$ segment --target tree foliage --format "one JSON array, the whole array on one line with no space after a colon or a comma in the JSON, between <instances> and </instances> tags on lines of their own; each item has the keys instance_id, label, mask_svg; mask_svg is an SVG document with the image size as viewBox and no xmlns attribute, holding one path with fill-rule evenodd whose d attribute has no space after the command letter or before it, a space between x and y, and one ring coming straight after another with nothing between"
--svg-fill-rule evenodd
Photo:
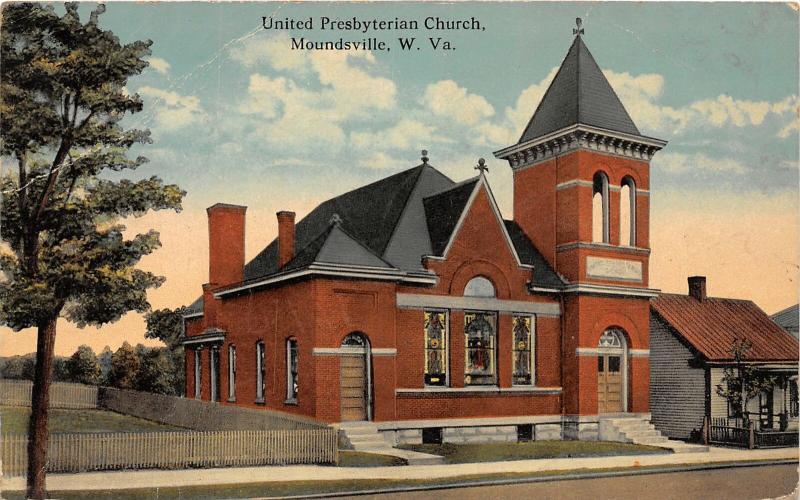
<instances>
[{"instance_id":1,"label":"tree foliage","mask_svg":"<svg viewBox=\"0 0 800 500\"><path fill-rule=\"evenodd\" d=\"M747 355L753 344L747 339L735 339L731 348L731 353L735 364L724 368L722 382L715 387L717 395L727 400L728 404L736 410L736 414L741 416L746 424L750 421L747 405L749 401L766 391L772 391L776 382L774 377L757 369L755 365L747 362Z\"/></svg>"},{"instance_id":2,"label":"tree foliage","mask_svg":"<svg viewBox=\"0 0 800 500\"><path fill-rule=\"evenodd\" d=\"M126 341L120 347L112 356L111 368L108 377L108 382L111 386L122 389L135 389L136 378L139 370L140 362L137 350Z\"/></svg>"},{"instance_id":3,"label":"tree foliage","mask_svg":"<svg viewBox=\"0 0 800 500\"><path fill-rule=\"evenodd\" d=\"M168 349L164 348L146 348L139 351L140 363L139 370L136 377L136 389L142 391L160 394L171 395L176 395L176 377L177 371L170 353Z\"/></svg>"},{"instance_id":4,"label":"tree foliage","mask_svg":"<svg viewBox=\"0 0 800 500\"><path fill-rule=\"evenodd\" d=\"M52 5L35 3L8 3L3 5L0 38L0 112L0 155L5 163L17 166L0 178L3 201L0 211L0 230L4 245L0 247L0 323L15 330L37 327L37 349L28 450L28 497L44 498L49 386L58 317L62 317L79 325L100 325L116 320L128 311L148 311L146 291L163 283L163 278L136 268L140 259L161 246L155 230L126 239L120 219L162 209L179 210L184 192L177 186L163 183L157 176L129 181L108 172L131 172L148 161L142 156L128 157L129 147L150 142L149 131L122 128L123 117L142 110L142 98L125 90L130 78L140 74L146 66L151 44L149 40L124 43L98 23L105 6L97 5L85 23L81 20L76 3L65 3L65 13L60 16Z\"/></svg>"},{"instance_id":5,"label":"tree foliage","mask_svg":"<svg viewBox=\"0 0 800 500\"><path fill-rule=\"evenodd\" d=\"M94 385L99 383L101 371L100 366L96 355L90 346L86 345L81 345L69 359L66 367L69 378L71 382Z\"/></svg>"}]
</instances>

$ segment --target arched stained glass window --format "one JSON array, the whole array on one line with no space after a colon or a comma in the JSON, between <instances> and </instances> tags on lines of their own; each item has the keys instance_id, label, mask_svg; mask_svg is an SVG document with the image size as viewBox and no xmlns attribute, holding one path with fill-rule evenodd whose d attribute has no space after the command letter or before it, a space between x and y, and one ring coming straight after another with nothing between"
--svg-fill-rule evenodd
<instances>
[{"instance_id":1,"label":"arched stained glass window","mask_svg":"<svg viewBox=\"0 0 800 500\"><path fill-rule=\"evenodd\" d=\"M513 358L513 374L512 381L513 385L533 385L533 318L530 316L513 316L513 344L512 348Z\"/></svg>"},{"instance_id":2,"label":"arched stained glass window","mask_svg":"<svg viewBox=\"0 0 800 500\"><path fill-rule=\"evenodd\" d=\"M465 343L466 347L465 358L465 385L491 385L496 384L495 351L496 339L496 318L493 313L483 312L466 312L465 316Z\"/></svg>"},{"instance_id":3,"label":"arched stained glass window","mask_svg":"<svg viewBox=\"0 0 800 500\"><path fill-rule=\"evenodd\" d=\"M494 286L491 281L486 278L481 276L477 276L469 281L465 287L464 292L464 296L483 297L495 297L496 295Z\"/></svg>"},{"instance_id":4,"label":"arched stained glass window","mask_svg":"<svg viewBox=\"0 0 800 500\"><path fill-rule=\"evenodd\" d=\"M431 311L429 310L424 312L425 362L424 384L431 386L447 386L447 381L448 342L447 337L447 311Z\"/></svg>"},{"instance_id":5,"label":"arched stained glass window","mask_svg":"<svg viewBox=\"0 0 800 500\"><path fill-rule=\"evenodd\" d=\"M623 346L621 336L619 331L615 329L608 329L603 332L598 343L598 348L622 348Z\"/></svg>"}]
</instances>

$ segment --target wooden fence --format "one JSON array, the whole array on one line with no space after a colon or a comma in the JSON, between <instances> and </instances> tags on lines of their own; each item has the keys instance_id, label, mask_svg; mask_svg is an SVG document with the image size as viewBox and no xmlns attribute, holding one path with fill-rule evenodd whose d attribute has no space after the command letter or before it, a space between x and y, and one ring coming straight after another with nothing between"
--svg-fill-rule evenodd
<instances>
[{"instance_id":1,"label":"wooden fence","mask_svg":"<svg viewBox=\"0 0 800 500\"><path fill-rule=\"evenodd\" d=\"M80 384L60 382L53 382L50 389L50 408L66 408L75 409L96 408L98 404L98 387ZM0 405L11 406L30 406L33 382L25 380L0 379Z\"/></svg>"},{"instance_id":2,"label":"wooden fence","mask_svg":"<svg viewBox=\"0 0 800 500\"><path fill-rule=\"evenodd\" d=\"M248 466L288 464L338 463L337 433L334 428L315 429L254 431L170 432L67 434L55 434L50 436L47 460L47 472L76 472L126 469ZM27 465L27 437L18 435L0 436L0 456L3 466L3 474L7 476L24 476Z\"/></svg>"},{"instance_id":3,"label":"wooden fence","mask_svg":"<svg viewBox=\"0 0 800 500\"><path fill-rule=\"evenodd\" d=\"M749 426L745 427L743 421L739 419L711 418L711 424L708 428L707 442L714 444L724 444L752 448L798 447L798 431L759 430L755 429L753 421L749 421Z\"/></svg>"}]
</instances>

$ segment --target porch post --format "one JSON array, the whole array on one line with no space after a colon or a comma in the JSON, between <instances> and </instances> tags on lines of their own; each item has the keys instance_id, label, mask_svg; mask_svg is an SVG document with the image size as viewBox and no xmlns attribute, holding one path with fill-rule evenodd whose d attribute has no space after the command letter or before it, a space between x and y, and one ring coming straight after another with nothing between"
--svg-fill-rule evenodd
<instances>
[{"instance_id":1,"label":"porch post","mask_svg":"<svg viewBox=\"0 0 800 500\"><path fill-rule=\"evenodd\" d=\"M748 448L750 449L754 449L755 447L755 443L754 426L752 421L751 419L748 423Z\"/></svg>"}]
</instances>

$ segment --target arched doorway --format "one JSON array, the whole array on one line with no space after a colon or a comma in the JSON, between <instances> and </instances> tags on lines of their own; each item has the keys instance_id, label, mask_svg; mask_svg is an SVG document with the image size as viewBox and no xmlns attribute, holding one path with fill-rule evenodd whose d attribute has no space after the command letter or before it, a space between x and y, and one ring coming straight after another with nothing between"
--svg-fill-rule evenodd
<instances>
[{"instance_id":1,"label":"arched doorway","mask_svg":"<svg viewBox=\"0 0 800 500\"><path fill-rule=\"evenodd\" d=\"M372 416L371 401L372 397L371 382L371 365L370 344L367 336L359 332L354 332L346 336L342 342L340 360L340 418L342 422L371 420Z\"/></svg>"},{"instance_id":2,"label":"arched doorway","mask_svg":"<svg viewBox=\"0 0 800 500\"><path fill-rule=\"evenodd\" d=\"M627 348L624 331L619 328L609 328L603 332L598 343L598 413L618 413L626 411L627 405Z\"/></svg>"}]
</instances>

